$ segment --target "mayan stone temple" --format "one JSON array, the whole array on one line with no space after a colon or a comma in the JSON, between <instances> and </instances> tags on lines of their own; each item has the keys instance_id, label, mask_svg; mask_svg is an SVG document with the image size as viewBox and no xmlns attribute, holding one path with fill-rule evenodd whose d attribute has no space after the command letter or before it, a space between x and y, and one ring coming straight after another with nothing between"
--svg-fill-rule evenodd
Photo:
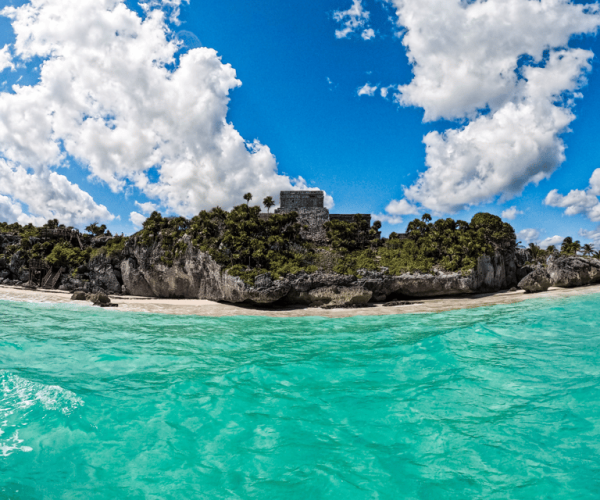
<instances>
[{"instance_id":1,"label":"mayan stone temple","mask_svg":"<svg viewBox=\"0 0 600 500\"><path fill-rule=\"evenodd\" d=\"M328 209L324 207L324 191L280 191L280 208L276 209L274 213L288 213L294 211L298 213L298 222L304 226L309 228L302 233L305 238L319 244L327 244L327 238L324 223L331 220L341 220L347 222L353 222L355 214L330 214ZM371 223L371 214L360 214L370 225Z\"/></svg>"}]
</instances>

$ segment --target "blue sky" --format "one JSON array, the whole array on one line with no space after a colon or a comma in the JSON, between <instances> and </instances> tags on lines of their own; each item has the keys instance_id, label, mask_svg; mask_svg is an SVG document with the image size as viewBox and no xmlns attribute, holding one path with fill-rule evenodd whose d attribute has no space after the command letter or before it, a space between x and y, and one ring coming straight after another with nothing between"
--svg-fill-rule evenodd
<instances>
[{"instance_id":1,"label":"blue sky","mask_svg":"<svg viewBox=\"0 0 600 500\"><path fill-rule=\"evenodd\" d=\"M477 73L478 54L469 63L469 46L490 47L485 60L515 55L531 24L544 28L553 13L573 23L535 43L524 41L516 72L525 66L547 69L540 81L558 80L564 69L551 70L549 62L552 52L584 49L599 54L600 43L595 35L598 13L586 11L587 22L571 3L547 0L544 13L527 13L529 0L511 0L527 19L508 19L514 26L505 33L487 29L489 39L461 26L462 20L432 0L422 3L420 10L432 9L422 26L402 24L399 1L357 0L363 17L352 18L353 0L325 0L314 2L177 1L141 5L129 0L125 6L142 19L162 9L167 15L165 39L185 43L163 67L172 72L181 67L179 57L195 50L214 49L224 65L231 65L242 85L235 88L222 68L215 68L213 59L193 70L205 73L178 83L175 91L190 96L190 103L174 111L175 96L164 99L166 123L159 126L163 138L164 158L174 166L168 175L150 160L152 147L128 152L124 146L115 147L115 134L100 136L94 150L94 130L73 130L80 121L69 116L30 137L34 144L49 143L44 151L24 152L15 147L36 124L26 110L45 106L42 83L62 97L52 96L57 110L69 109L68 93L97 94L103 112L88 104L72 111L87 116L96 111L105 128L121 131L124 143L148 117L127 123L135 99L113 103L110 92L93 86L85 93L85 65L98 59L80 56L73 41L57 35L48 43L43 22L18 17L19 10L28 7L39 13L68 12L74 0L40 0L29 2L5 0L0 5L15 8L11 17L0 17L0 48L5 47L12 63L0 74L0 128L0 156L8 163L0 174L1 218L38 221L52 214L82 228L90 219L104 220L114 232L132 233L140 217L153 207L165 213L185 212L189 215L210 204L233 205L246 187L258 197L292 185L300 175L309 187L323 188L335 203L332 213L360 212L384 215L384 233L403 230L411 219L425 212L467 220L479 210L497 214L516 206L513 225L523 239L541 242L550 237L572 235L583 241L600 241L594 201L598 194L589 181L600 165L598 117L600 113L599 70L597 56L586 66L579 55L568 68L576 78L587 77L587 84L560 88L561 106L577 117L555 132L539 132L548 122L544 115L537 116L528 130L551 150L562 140L566 147L564 163L558 153L539 152L539 145L523 146L523 163L507 173L515 162L493 163L511 144L510 133L499 146L494 141L507 132L492 128L457 138L455 143L438 147L437 152L463 148L462 156L432 168L426 185L412 191L412 198L405 191L428 169L424 137L431 132L463 129L471 123L501 113L506 102L530 99L507 87L476 101L451 71L456 56ZM494 170L477 183L468 177L478 168L456 171L465 192L453 202L452 170L472 160L470 149L491 139L490 153L479 160ZM78 88L57 90L66 67L55 67L51 77L40 79L40 68L64 49L61 58L73 57L83 75L73 74ZM209 137L222 115L245 141L259 140L263 151L240 151L236 140L216 134L212 146ZM80 23L83 30L93 30L98 20L95 9L113 10L118 0L100 0L64 23ZM410 49L425 73L409 102L397 103L397 87L413 83L416 74L406 55ZM143 96L152 96L153 74L139 71L139 80L117 74L118 65L108 65L103 80L128 78L134 95L136 86L150 87ZM215 102L214 122L204 124L201 116L186 129L185 124L192 113L205 114L201 107L192 109L191 102ZM553 112L556 95L549 99L537 88L530 114ZM520 172L535 171L544 160L552 163L550 178L536 183ZM449 89L439 100L423 94L421 89L440 81ZM53 185L44 199L37 200L36 190L23 188L18 182L37 185ZM161 45L149 41L147 55L139 45L132 51L150 61ZM175 192L205 181L207 171L212 180L180 200ZM18 46L18 33L42 40L39 47ZM406 35L424 27L430 38L406 43ZM526 48L545 47L541 60L530 62ZM335 35L353 18L359 24L343 38ZM194 133L205 134L201 152L194 156ZM242 172L235 190L221 170L236 175ZM501 1L495 11L480 13L501 22ZM214 79L227 83L227 92L211 90ZM235 153L215 155L225 140ZM507 37L514 40L516 47L497 52ZM366 83L375 88L372 96L358 94ZM96 58L108 42L100 37L95 48ZM160 114L161 87L157 86L155 112ZM38 96L22 97L26 86L39 91ZM496 82L480 74L481 86L492 86ZM389 208L392 201L406 200L401 209ZM455 42L457 36L460 56L447 48ZM447 171L450 179L443 185L435 184ZM439 116L424 123L425 110ZM494 175L500 179L490 187L482 186ZM547 194L556 189L559 193L548 204ZM381 88L391 86L387 98L381 97ZM449 74L442 68L447 55ZM453 107L453 102L465 102L462 108ZM24 125L18 135L15 123ZM276 176L268 173L277 164ZM572 105L567 101L580 92ZM438 62L427 59L433 53Z\"/></svg>"}]
</instances>

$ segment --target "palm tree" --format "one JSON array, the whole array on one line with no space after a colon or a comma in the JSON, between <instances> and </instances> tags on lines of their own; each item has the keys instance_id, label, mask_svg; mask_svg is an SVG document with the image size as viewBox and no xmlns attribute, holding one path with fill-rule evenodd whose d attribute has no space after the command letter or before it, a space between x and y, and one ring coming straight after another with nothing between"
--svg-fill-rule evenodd
<instances>
[{"instance_id":1,"label":"palm tree","mask_svg":"<svg viewBox=\"0 0 600 500\"><path fill-rule=\"evenodd\" d=\"M594 251L594 246L591 244L586 244L582 246L583 256L587 256L591 255Z\"/></svg>"},{"instance_id":2,"label":"palm tree","mask_svg":"<svg viewBox=\"0 0 600 500\"><path fill-rule=\"evenodd\" d=\"M269 214L270 212L270 208L274 206L276 204L271 196L266 196L263 201L263 205L267 208L268 212Z\"/></svg>"},{"instance_id":3,"label":"palm tree","mask_svg":"<svg viewBox=\"0 0 600 500\"><path fill-rule=\"evenodd\" d=\"M555 245L549 245L546 250L546 251L548 254L552 254L556 253L557 250Z\"/></svg>"},{"instance_id":4,"label":"palm tree","mask_svg":"<svg viewBox=\"0 0 600 500\"><path fill-rule=\"evenodd\" d=\"M530 243L528 247L531 252L533 259L537 261L542 255L543 251L542 250L539 246L534 243Z\"/></svg>"},{"instance_id":5,"label":"palm tree","mask_svg":"<svg viewBox=\"0 0 600 500\"><path fill-rule=\"evenodd\" d=\"M249 202L250 201L251 201L253 197L251 193L246 193L243 197L244 200L246 200L248 206Z\"/></svg>"}]
</instances>

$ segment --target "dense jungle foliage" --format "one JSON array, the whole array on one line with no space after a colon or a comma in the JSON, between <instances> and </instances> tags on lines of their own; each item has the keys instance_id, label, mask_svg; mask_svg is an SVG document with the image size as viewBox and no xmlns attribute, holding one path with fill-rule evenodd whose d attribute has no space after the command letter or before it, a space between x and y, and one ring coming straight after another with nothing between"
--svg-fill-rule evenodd
<instances>
[{"instance_id":1,"label":"dense jungle foliage","mask_svg":"<svg viewBox=\"0 0 600 500\"><path fill-rule=\"evenodd\" d=\"M73 239L55 238L41 238L41 229L74 229L61 224L55 218L38 228L30 224L23 226L17 223L9 224L5 222L0 222L0 234L12 234L20 237L19 244L8 245L4 249L4 253L0 256L9 259L18 251L20 259L27 262L33 259L43 259L51 266L72 268L80 266L86 263L92 258L99 254L106 254L110 256L117 256L124 248L127 238L123 236L112 236L105 225L92 224L86 228L87 234L80 234L85 249L80 248L77 241ZM98 248L91 247L91 239L96 236L106 236L106 242Z\"/></svg>"},{"instance_id":2,"label":"dense jungle foliage","mask_svg":"<svg viewBox=\"0 0 600 500\"><path fill-rule=\"evenodd\" d=\"M267 218L260 217L260 207L250 207L248 203L237 206L229 213L219 208L201 212L190 220L183 218L164 218L156 211L146 221L139 235L141 243L147 246L158 240L164 250L163 263L170 266L186 250L189 242L201 250L207 252L232 275L241 277L246 283L252 283L256 276L268 272L275 278L300 271L313 272L320 269L345 274L356 274L360 269L373 270L388 268L389 274L401 274L407 272L429 272L435 269L466 272L475 266L478 258L485 254L491 255L497 250L514 248L516 240L513 228L496 216L483 213L475 215L470 223L442 218L434 222L426 213L421 220L416 219L408 225L407 238L403 239L393 232L388 239L379 239L380 222L376 221L372 226L358 214L351 223L333 219L325 224L329 246L319 247L303 239L296 213L274 214ZM330 269L324 269L323 260L331 262ZM190 235L185 243L183 235ZM251 199L249 192L244 198Z\"/></svg>"},{"instance_id":3,"label":"dense jungle foliage","mask_svg":"<svg viewBox=\"0 0 600 500\"><path fill-rule=\"evenodd\" d=\"M143 224L143 230L139 233L141 244L150 245L160 237L160 243L164 252L163 263L170 266L176 258L186 251L188 244L181 239L185 235L189 235L188 240L197 248L208 253L232 275L241 277L245 281L251 284L257 275L269 272L275 279L288 273L294 274L301 271L314 272L318 268L312 264L314 257L310 244L303 239L300 234L301 227L297 222L297 214L273 214L268 219L259 217L260 207L251 207L244 204L235 207L231 212L227 212L218 207L208 211L203 211L190 220L181 217L175 218L163 218L158 212L154 212Z\"/></svg>"}]
</instances>

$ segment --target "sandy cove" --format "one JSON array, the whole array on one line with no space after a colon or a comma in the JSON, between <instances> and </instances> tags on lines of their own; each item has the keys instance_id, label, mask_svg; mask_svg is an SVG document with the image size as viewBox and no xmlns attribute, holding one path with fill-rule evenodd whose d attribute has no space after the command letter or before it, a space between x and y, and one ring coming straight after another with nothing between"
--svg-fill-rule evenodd
<instances>
[{"instance_id":1,"label":"sandy cove","mask_svg":"<svg viewBox=\"0 0 600 500\"><path fill-rule=\"evenodd\" d=\"M378 303L372 307L352 309L330 309L293 307L283 308L263 308L214 302L206 300L180 299L163 299L128 296L111 296L111 302L118 304L118 308L105 309L116 312L139 312L182 315L192 315L213 317L236 316L297 317L317 316L330 318L417 313L430 313L489 306L501 304L510 304L532 299L569 297L596 293L600 293L600 284L575 288L551 288L547 292L528 294L522 291L435 298L415 299L416 304L386 307ZM66 303L92 307L91 302L79 301L70 301L71 293L55 290L31 290L15 287L0 285L0 300L42 303Z\"/></svg>"}]
</instances>

